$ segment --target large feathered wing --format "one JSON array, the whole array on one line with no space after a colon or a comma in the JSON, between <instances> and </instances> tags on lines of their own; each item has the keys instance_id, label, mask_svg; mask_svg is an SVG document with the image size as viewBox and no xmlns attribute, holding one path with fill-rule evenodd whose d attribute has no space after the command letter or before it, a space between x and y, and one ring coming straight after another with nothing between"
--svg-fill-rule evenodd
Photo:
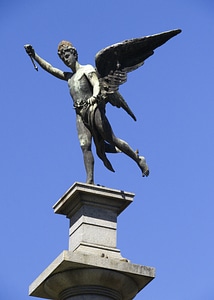
<instances>
[{"instance_id":1,"label":"large feathered wing","mask_svg":"<svg viewBox=\"0 0 214 300\"><path fill-rule=\"evenodd\" d=\"M130 114L132 118L136 120L135 116L123 98L118 91L120 85L126 82L127 78L127 73L132 71L143 65L144 61L153 54L155 49L167 42L167 41L181 32L182 30L178 29L140 38L136 38L124 41L110 46L103 49L96 54L95 60L96 66L100 81L101 87L101 93L104 98L106 98L106 102L110 102L113 106L121 107L126 110L128 114Z\"/></svg>"}]
</instances>

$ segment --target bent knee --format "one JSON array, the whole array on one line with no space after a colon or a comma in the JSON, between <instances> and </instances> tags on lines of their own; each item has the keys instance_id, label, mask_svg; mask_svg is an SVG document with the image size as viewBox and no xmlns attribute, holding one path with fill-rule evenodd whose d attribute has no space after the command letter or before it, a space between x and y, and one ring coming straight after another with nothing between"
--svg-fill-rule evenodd
<instances>
[{"instance_id":1,"label":"bent knee","mask_svg":"<svg viewBox=\"0 0 214 300\"><path fill-rule=\"evenodd\" d=\"M91 145L91 137L86 135L87 134L80 134L79 132L78 136L81 148L82 147L86 147L90 145Z\"/></svg>"},{"instance_id":2,"label":"bent knee","mask_svg":"<svg viewBox=\"0 0 214 300\"><path fill-rule=\"evenodd\" d=\"M81 139L80 142L80 146L83 152L86 151L90 151L91 149L91 141L89 141L85 139Z\"/></svg>"}]
</instances>

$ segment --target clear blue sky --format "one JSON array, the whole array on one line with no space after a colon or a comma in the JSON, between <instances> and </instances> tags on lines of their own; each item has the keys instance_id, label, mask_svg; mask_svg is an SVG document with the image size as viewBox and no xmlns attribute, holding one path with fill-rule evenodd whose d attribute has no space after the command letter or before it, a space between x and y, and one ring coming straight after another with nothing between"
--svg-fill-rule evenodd
<instances>
[{"instance_id":1,"label":"clear blue sky","mask_svg":"<svg viewBox=\"0 0 214 300\"><path fill-rule=\"evenodd\" d=\"M0 277L1 284L0 298L6 300L24 300L31 299L28 295L28 286L62 251L68 249L68 221L62 216L54 215L52 206L75 181L85 182L85 173L75 127L75 114L66 84L41 70L35 71L23 48L24 44L31 43L39 54L58 68L67 70L57 56L57 44L63 39L71 40L78 50L80 63L94 63L94 56L101 48L126 39L153 34L180 27L184 32L154 52L142 68L130 74L127 82L120 91L138 118L136 123L123 111L108 106L107 114L117 135L126 140L146 157L151 170L150 178L142 178L139 169L129 158L122 154L109 156L117 173L112 173L103 167L102 162L96 159L95 181L110 188L122 189L136 194L134 202L118 219L118 246L123 256L138 264L156 267L157 277L135 298L139 300L214 300L214 201L214 141L213 137L214 125L214 5L212 0L180 0L146 1L142 0L74 1L22 1L2 0L0 6L1 107L0 111L1 133L1 184L0 195L1 203L0 232L1 239L0 256L1 260Z\"/></svg>"}]
</instances>

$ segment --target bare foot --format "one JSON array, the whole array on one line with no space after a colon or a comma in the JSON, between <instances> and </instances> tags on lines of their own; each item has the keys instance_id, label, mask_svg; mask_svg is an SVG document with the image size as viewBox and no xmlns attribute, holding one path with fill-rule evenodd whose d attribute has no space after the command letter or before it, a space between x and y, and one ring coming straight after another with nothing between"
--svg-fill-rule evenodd
<instances>
[{"instance_id":1,"label":"bare foot","mask_svg":"<svg viewBox=\"0 0 214 300\"><path fill-rule=\"evenodd\" d=\"M142 172L142 176L145 177L145 176L148 177L149 175L149 169L147 164L146 161L145 157L141 156L139 156L139 160L138 164Z\"/></svg>"}]
</instances>

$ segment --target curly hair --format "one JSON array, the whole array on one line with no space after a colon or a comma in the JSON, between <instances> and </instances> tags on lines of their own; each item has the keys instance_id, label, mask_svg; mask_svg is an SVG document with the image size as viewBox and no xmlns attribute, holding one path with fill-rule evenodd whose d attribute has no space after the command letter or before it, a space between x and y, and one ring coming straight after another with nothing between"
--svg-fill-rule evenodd
<instances>
[{"instance_id":1,"label":"curly hair","mask_svg":"<svg viewBox=\"0 0 214 300\"><path fill-rule=\"evenodd\" d=\"M69 41L63 40L58 44L58 53L59 57L61 53L63 50L69 49L73 49L72 50L76 59L77 61L78 59L78 54L76 49Z\"/></svg>"}]
</instances>

